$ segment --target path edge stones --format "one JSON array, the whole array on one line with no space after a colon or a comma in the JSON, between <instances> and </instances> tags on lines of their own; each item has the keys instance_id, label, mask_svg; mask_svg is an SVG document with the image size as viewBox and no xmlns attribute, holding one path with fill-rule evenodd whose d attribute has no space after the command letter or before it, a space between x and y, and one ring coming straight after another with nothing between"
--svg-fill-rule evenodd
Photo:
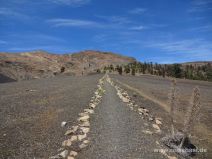
<instances>
[{"instance_id":1,"label":"path edge stones","mask_svg":"<svg viewBox=\"0 0 212 159\"><path fill-rule=\"evenodd\" d=\"M142 119L145 119L152 123L152 127L154 130L154 132L153 132L149 130L143 130L143 134L144 133L149 135L156 134L160 135L162 132L161 128L162 126L162 118L158 117L153 117L155 116L151 115L149 110L144 107L140 107L131 99L126 90L125 90L113 82L109 75L106 75L106 80L111 86L115 88L116 91L118 96L122 102L127 104L131 111L135 111L136 112L140 115ZM177 159L177 157L168 155L168 154L163 148L159 141L155 141L157 148L158 146L159 153L160 153L165 157L169 159Z\"/></svg>"},{"instance_id":2,"label":"path edge stones","mask_svg":"<svg viewBox=\"0 0 212 159\"><path fill-rule=\"evenodd\" d=\"M95 113L94 112L95 108L98 106L102 99L104 92L105 92L104 87L104 83L106 78L106 74L101 78L100 78L97 85L97 89L91 99L88 105L88 108L84 109L84 111L78 114L77 124L73 126L72 126L66 130L65 134L64 134L67 139L66 139L62 142L61 147L58 151L56 155L49 157L49 159L61 159L65 158L70 159L75 159L80 151L81 151L89 145L90 141L88 134L89 134L90 130L90 124L91 126L90 120L90 116Z\"/></svg>"}]
</instances>

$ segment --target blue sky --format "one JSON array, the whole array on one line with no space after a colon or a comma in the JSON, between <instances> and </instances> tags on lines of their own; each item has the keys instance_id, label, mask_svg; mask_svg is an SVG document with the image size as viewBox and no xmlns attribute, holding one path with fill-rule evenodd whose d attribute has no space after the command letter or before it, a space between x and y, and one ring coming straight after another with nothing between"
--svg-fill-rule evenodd
<instances>
[{"instance_id":1,"label":"blue sky","mask_svg":"<svg viewBox=\"0 0 212 159\"><path fill-rule=\"evenodd\" d=\"M35 50L45 50L54 53L69 53L84 50L98 50L115 52L125 55L134 57L138 60L143 61L151 61L161 63L170 63L192 61L212 60L212 0L35 0L0 0L0 52L19 52Z\"/></svg>"}]
</instances>

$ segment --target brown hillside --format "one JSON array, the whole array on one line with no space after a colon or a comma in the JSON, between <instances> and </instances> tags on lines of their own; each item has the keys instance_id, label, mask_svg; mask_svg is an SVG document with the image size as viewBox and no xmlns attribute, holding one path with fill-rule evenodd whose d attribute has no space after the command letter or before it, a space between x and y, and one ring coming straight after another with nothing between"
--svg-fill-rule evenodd
<instances>
[{"instance_id":1,"label":"brown hillside","mask_svg":"<svg viewBox=\"0 0 212 159\"><path fill-rule=\"evenodd\" d=\"M100 69L111 64L114 65L121 64L125 64L136 61L134 58L127 57L112 53L96 51L85 51L77 53L61 55L52 54L42 51L33 51L35 52L13 53L0 53L0 73L5 76L15 80L20 80L40 78L51 77L61 74L70 75L77 75L88 74L94 72L98 69Z\"/></svg>"}]
</instances>

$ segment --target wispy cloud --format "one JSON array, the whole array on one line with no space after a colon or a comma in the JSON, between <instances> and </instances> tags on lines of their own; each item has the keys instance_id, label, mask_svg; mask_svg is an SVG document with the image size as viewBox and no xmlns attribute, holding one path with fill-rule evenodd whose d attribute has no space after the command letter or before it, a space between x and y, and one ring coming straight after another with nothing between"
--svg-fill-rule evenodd
<instances>
[{"instance_id":1,"label":"wispy cloud","mask_svg":"<svg viewBox=\"0 0 212 159\"><path fill-rule=\"evenodd\" d=\"M212 1L210 0L193 0L191 4L192 5L191 8L188 9L188 12L201 12L205 11L212 10Z\"/></svg>"},{"instance_id":2,"label":"wispy cloud","mask_svg":"<svg viewBox=\"0 0 212 159\"><path fill-rule=\"evenodd\" d=\"M36 32L27 32L23 33L20 33L8 34L4 37L8 39L6 40L8 41L0 40L1 49L5 47L4 46L3 43L1 46L1 42L7 44L5 45L10 46L6 49L9 51L13 51L17 52L24 51L43 50L49 51L52 52L56 52L60 53L69 52L71 48L67 41L59 37L51 36L53 35L44 34Z\"/></svg>"},{"instance_id":3,"label":"wispy cloud","mask_svg":"<svg viewBox=\"0 0 212 159\"><path fill-rule=\"evenodd\" d=\"M88 28L93 27L95 28L104 27L104 25L100 23L93 21L88 20L72 19L63 19L57 18L59 19L51 19L46 21L52 25L52 26L57 27L83 27Z\"/></svg>"},{"instance_id":4,"label":"wispy cloud","mask_svg":"<svg viewBox=\"0 0 212 159\"><path fill-rule=\"evenodd\" d=\"M57 4L66 5L78 7L86 4L90 3L90 0L48 0L50 1Z\"/></svg>"},{"instance_id":5,"label":"wispy cloud","mask_svg":"<svg viewBox=\"0 0 212 159\"><path fill-rule=\"evenodd\" d=\"M95 42L100 43L104 42L110 38L110 36L106 34L98 34L96 35L91 39Z\"/></svg>"},{"instance_id":6,"label":"wispy cloud","mask_svg":"<svg viewBox=\"0 0 212 159\"><path fill-rule=\"evenodd\" d=\"M131 19L130 21L129 18L124 16L111 16L97 15L96 17L104 20L110 23L117 24L126 24L131 23Z\"/></svg>"},{"instance_id":7,"label":"wispy cloud","mask_svg":"<svg viewBox=\"0 0 212 159\"><path fill-rule=\"evenodd\" d=\"M190 31L194 31L203 32L212 31L212 25L202 25L204 26L195 27L190 29Z\"/></svg>"},{"instance_id":8,"label":"wispy cloud","mask_svg":"<svg viewBox=\"0 0 212 159\"><path fill-rule=\"evenodd\" d=\"M148 28L141 25L137 26L131 27L128 29L136 31L140 31L145 29Z\"/></svg>"},{"instance_id":9,"label":"wispy cloud","mask_svg":"<svg viewBox=\"0 0 212 159\"><path fill-rule=\"evenodd\" d=\"M11 47L8 49L9 51L20 52L32 51L39 50L43 50L51 52L62 53L67 53L71 51L73 51L73 49L65 47L66 46L54 45L36 45L38 46L26 47Z\"/></svg>"},{"instance_id":10,"label":"wispy cloud","mask_svg":"<svg viewBox=\"0 0 212 159\"><path fill-rule=\"evenodd\" d=\"M79 19L71 19L73 18L68 19L64 19L60 18L50 19L46 21L46 22L55 27L73 27L90 28L95 28L112 29L118 29L127 28L127 25L132 22L128 19L128 18L120 16L96 16L98 19L99 17L98 21Z\"/></svg>"},{"instance_id":11,"label":"wispy cloud","mask_svg":"<svg viewBox=\"0 0 212 159\"><path fill-rule=\"evenodd\" d=\"M127 13L134 14L142 14L146 12L148 10L144 8L135 8L131 10Z\"/></svg>"},{"instance_id":12,"label":"wispy cloud","mask_svg":"<svg viewBox=\"0 0 212 159\"><path fill-rule=\"evenodd\" d=\"M6 17L17 18L23 19L24 17L24 19L28 18L28 16L24 14L20 13L9 8L0 8L0 16Z\"/></svg>"},{"instance_id":13,"label":"wispy cloud","mask_svg":"<svg viewBox=\"0 0 212 159\"><path fill-rule=\"evenodd\" d=\"M1 38L3 38L7 39L7 41L3 42L2 46L6 45L11 47L7 48L9 49L16 48L23 48L27 46L28 47L40 46L55 45L55 46L60 45L64 45L68 42L59 37L57 37L50 35L40 33L36 32L23 32L25 33L20 33L6 34L6 35ZM38 47L37 47L37 49L43 49ZM1 40L0 43L1 45Z\"/></svg>"},{"instance_id":14,"label":"wispy cloud","mask_svg":"<svg viewBox=\"0 0 212 159\"><path fill-rule=\"evenodd\" d=\"M188 39L186 40L177 41L169 42L171 41L167 42L147 42L149 43L145 45L148 47L154 48L158 48L165 51L169 54L182 54L186 56L184 57L191 57L189 56L195 57L199 57L212 55L212 47L211 42L207 41L203 39Z\"/></svg>"},{"instance_id":15,"label":"wispy cloud","mask_svg":"<svg viewBox=\"0 0 212 159\"><path fill-rule=\"evenodd\" d=\"M212 2L211 0L193 0L193 4L197 6L203 6L211 4Z\"/></svg>"},{"instance_id":16,"label":"wispy cloud","mask_svg":"<svg viewBox=\"0 0 212 159\"><path fill-rule=\"evenodd\" d=\"M7 43L7 42L3 40L0 40L0 45L8 44Z\"/></svg>"}]
</instances>

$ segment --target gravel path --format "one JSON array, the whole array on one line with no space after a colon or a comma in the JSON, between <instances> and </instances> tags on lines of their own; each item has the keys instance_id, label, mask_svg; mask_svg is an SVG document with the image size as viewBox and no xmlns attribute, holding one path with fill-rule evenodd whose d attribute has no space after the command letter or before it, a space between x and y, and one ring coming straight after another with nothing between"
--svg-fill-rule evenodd
<instances>
[{"instance_id":1,"label":"gravel path","mask_svg":"<svg viewBox=\"0 0 212 159\"><path fill-rule=\"evenodd\" d=\"M193 144L201 148L207 149L207 153L199 153L197 158L212 158L212 135L211 137L212 131L212 123L211 125L212 119L211 117L212 111L211 107L212 103L212 82L177 79L177 87L179 95L179 104L175 108L176 112L174 117L176 122L175 127L179 130L181 130L183 126L184 118L187 108L189 104L193 88L197 85L200 89L201 97L201 102L200 102L202 106L200 110L199 121L195 125L191 140ZM123 85L120 86L128 91L129 94L131 90L131 95L132 97L136 89L148 96L154 100L157 100L163 103L168 104L168 94L170 90L170 79L160 77L156 76L145 75L139 76L130 76L110 75L110 76L114 82L118 80L117 84L120 82L129 86L134 89L129 89ZM170 118L168 112L164 111L164 107L157 104L137 93L137 95L134 99L136 103L142 105L148 109L156 116L162 117L164 122L163 128L170 129Z\"/></svg>"},{"instance_id":2,"label":"gravel path","mask_svg":"<svg viewBox=\"0 0 212 159\"><path fill-rule=\"evenodd\" d=\"M153 159L153 158L157 159L164 158L161 154L152 152L156 146L155 142L156 140L154 136L150 136L141 132L146 129L145 128L144 120L135 112L131 111L118 97L115 88L113 88L107 81L105 85L106 94L103 96L102 103L96 108L94 117L91 120L91 130L90 134L91 142L89 147L85 150L80 153L78 158L81 159L116 159L122 158L127 159L139 159L148 158Z\"/></svg>"}]
</instances>

